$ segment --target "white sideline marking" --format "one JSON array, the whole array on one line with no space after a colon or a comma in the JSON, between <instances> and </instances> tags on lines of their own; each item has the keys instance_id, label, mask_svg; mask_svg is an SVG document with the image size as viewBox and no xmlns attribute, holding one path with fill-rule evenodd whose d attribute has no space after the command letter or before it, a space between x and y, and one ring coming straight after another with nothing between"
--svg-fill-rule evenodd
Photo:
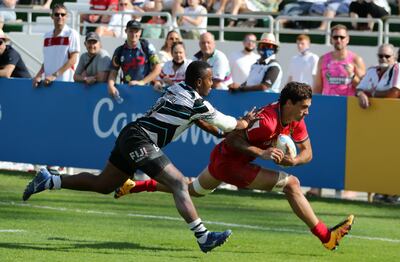
<instances>
[{"instance_id":1,"label":"white sideline marking","mask_svg":"<svg viewBox=\"0 0 400 262\"><path fill-rule=\"evenodd\" d=\"M114 216L120 216L120 214L113 212L107 212L91 210L71 209L60 207L43 206L37 205L32 205L27 203L23 203L9 202L0 201L0 205L15 206L28 207L40 209L46 209L58 211L63 211L82 213L94 214ZM310 231L300 230L295 230L287 228L277 228L265 227L252 225L229 223L213 221L202 221L208 224L220 225L224 226L242 228L260 230L264 231L281 232L288 232L304 234L310 234ZM395 243L400 243L400 239L395 239L380 237L374 237L354 235L353 234L345 237L374 241L379 241ZM183 221L182 218L166 216L151 215L141 214L136 214L128 213L127 216L130 217L134 217L149 218L163 220L179 221Z\"/></svg>"},{"instance_id":2,"label":"white sideline marking","mask_svg":"<svg viewBox=\"0 0 400 262\"><path fill-rule=\"evenodd\" d=\"M26 232L25 230L15 229L0 229L0 233L15 233Z\"/></svg>"}]
</instances>

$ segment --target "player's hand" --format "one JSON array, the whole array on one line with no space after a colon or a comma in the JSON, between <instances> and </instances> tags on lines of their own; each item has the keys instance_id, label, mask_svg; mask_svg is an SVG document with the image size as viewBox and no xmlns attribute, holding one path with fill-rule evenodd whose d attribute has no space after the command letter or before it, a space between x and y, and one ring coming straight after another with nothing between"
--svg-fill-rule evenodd
<instances>
[{"instance_id":1,"label":"player's hand","mask_svg":"<svg viewBox=\"0 0 400 262\"><path fill-rule=\"evenodd\" d=\"M277 163L280 163L282 160L284 156L284 154L282 150L274 147L270 147L265 150L264 151L260 157L265 160L272 160Z\"/></svg>"},{"instance_id":2,"label":"player's hand","mask_svg":"<svg viewBox=\"0 0 400 262\"><path fill-rule=\"evenodd\" d=\"M262 118L257 115L264 109L258 109L255 107L253 107L253 109L245 115L242 119L246 121L247 123L247 128L251 127L255 122L261 119Z\"/></svg>"}]
</instances>

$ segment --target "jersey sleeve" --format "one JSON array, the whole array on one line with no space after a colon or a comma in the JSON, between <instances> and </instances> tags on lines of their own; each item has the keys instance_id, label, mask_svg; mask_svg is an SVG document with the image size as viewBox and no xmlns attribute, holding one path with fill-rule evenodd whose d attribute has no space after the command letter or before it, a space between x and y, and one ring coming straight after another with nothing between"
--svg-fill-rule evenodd
<instances>
[{"instance_id":1,"label":"jersey sleeve","mask_svg":"<svg viewBox=\"0 0 400 262\"><path fill-rule=\"evenodd\" d=\"M153 65L160 64L160 60L158 56L155 48L153 44L149 43L148 46L148 52L149 58L148 58L151 64Z\"/></svg>"},{"instance_id":2,"label":"jersey sleeve","mask_svg":"<svg viewBox=\"0 0 400 262\"><path fill-rule=\"evenodd\" d=\"M300 143L308 139L309 136L308 133L304 119L303 119L295 125L292 132L291 136L294 142L299 143Z\"/></svg>"},{"instance_id":3,"label":"jersey sleeve","mask_svg":"<svg viewBox=\"0 0 400 262\"><path fill-rule=\"evenodd\" d=\"M197 120L200 119L205 121L217 127L223 131L225 132L229 132L235 129L237 124L237 120L233 117L231 116L225 115L214 108L208 101L204 101L203 99L198 99L195 103L194 109L196 113L193 118L193 120Z\"/></svg>"},{"instance_id":4,"label":"jersey sleeve","mask_svg":"<svg viewBox=\"0 0 400 262\"><path fill-rule=\"evenodd\" d=\"M6 56L8 56L7 62L6 65L12 65L16 66L19 61L21 58L17 51L13 49L10 48L10 50Z\"/></svg>"},{"instance_id":5,"label":"jersey sleeve","mask_svg":"<svg viewBox=\"0 0 400 262\"><path fill-rule=\"evenodd\" d=\"M273 118L267 115L264 115L263 117L255 122L251 128L247 129L247 136L250 142L258 143L262 143L265 142L270 139L273 134L275 124Z\"/></svg>"},{"instance_id":6,"label":"jersey sleeve","mask_svg":"<svg viewBox=\"0 0 400 262\"><path fill-rule=\"evenodd\" d=\"M122 46L121 46L117 48L114 52L111 63L111 69L114 70L118 71L121 65L120 62L120 57L122 53L122 50L120 50L124 47Z\"/></svg>"}]
</instances>

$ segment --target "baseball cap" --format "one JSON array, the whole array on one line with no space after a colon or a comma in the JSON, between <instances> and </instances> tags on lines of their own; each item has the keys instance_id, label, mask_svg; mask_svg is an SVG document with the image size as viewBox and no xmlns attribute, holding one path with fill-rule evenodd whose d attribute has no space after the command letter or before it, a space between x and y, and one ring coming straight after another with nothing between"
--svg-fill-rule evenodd
<instances>
[{"instance_id":1,"label":"baseball cap","mask_svg":"<svg viewBox=\"0 0 400 262\"><path fill-rule=\"evenodd\" d=\"M136 29L142 29L141 24L141 23L135 20L131 20L127 23L126 27L127 29L131 28Z\"/></svg>"},{"instance_id":2,"label":"baseball cap","mask_svg":"<svg viewBox=\"0 0 400 262\"><path fill-rule=\"evenodd\" d=\"M90 40L95 40L99 42L100 42L100 38L98 34L94 32L89 32L86 36L85 40L86 42Z\"/></svg>"}]
</instances>

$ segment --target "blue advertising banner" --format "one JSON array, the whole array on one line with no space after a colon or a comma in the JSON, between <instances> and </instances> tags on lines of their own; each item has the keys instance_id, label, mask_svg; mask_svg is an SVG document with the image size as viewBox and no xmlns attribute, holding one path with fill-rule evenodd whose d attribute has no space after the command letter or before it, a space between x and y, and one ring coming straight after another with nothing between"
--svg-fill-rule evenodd
<instances>
[{"instance_id":1,"label":"blue advertising banner","mask_svg":"<svg viewBox=\"0 0 400 262\"><path fill-rule=\"evenodd\" d=\"M15 79L0 79L0 161L7 161L102 169L104 167L117 135L123 126L146 112L160 95L149 87L137 87L119 86L120 93L124 100L123 104L118 104L108 96L106 84L98 84L90 87L81 84L57 82L48 87L32 88L31 80ZM315 96L309 115L306 120L313 148L314 159L307 165L286 169L287 172L292 173L300 178L302 185L340 189L344 188L346 133L346 97L329 97ZM220 140L193 125L173 143L167 146L164 150L176 166L187 176L196 176L207 165L210 151ZM239 117L255 106L260 107L276 100L278 95L260 92L238 93L232 94L225 91L213 90L207 99L219 110L226 114ZM261 165L276 169L280 168L269 161L256 161Z\"/></svg>"}]
</instances>

